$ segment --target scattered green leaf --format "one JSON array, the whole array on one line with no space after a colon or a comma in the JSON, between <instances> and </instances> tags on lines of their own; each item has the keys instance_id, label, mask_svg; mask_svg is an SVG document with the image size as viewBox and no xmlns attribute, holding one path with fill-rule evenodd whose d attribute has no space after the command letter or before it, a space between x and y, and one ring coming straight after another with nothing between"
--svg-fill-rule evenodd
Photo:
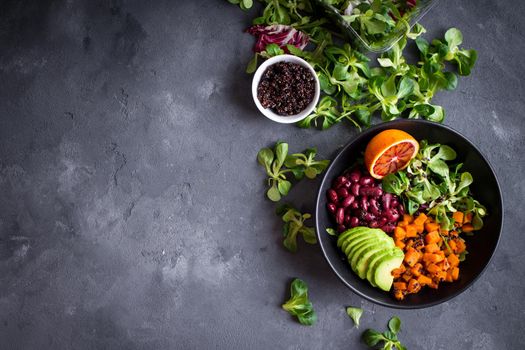
<instances>
[{"instance_id":1,"label":"scattered green leaf","mask_svg":"<svg viewBox=\"0 0 525 350\"><path fill-rule=\"evenodd\" d=\"M308 288L305 282L297 278L292 281L290 289L290 299L282 305L282 308L291 314L291 315L296 316L301 324L310 326L316 323L317 317L312 304L308 298Z\"/></svg>"},{"instance_id":2,"label":"scattered green leaf","mask_svg":"<svg viewBox=\"0 0 525 350\"><path fill-rule=\"evenodd\" d=\"M353 321L357 329L358 327L359 329L360 319L363 313L363 309L354 307L348 307L347 306L346 311L348 315Z\"/></svg>"},{"instance_id":3,"label":"scattered green leaf","mask_svg":"<svg viewBox=\"0 0 525 350\"><path fill-rule=\"evenodd\" d=\"M314 228L305 225L305 221L311 218L311 215L307 213L302 214L290 205L285 205L280 207L276 210L276 214L281 217L284 223L283 230L283 237L284 235L283 246L291 252L295 253L297 250L297 236L302 236L304 241L309 244L316 244L317 242Z\"/></svg>"}]
</instances>

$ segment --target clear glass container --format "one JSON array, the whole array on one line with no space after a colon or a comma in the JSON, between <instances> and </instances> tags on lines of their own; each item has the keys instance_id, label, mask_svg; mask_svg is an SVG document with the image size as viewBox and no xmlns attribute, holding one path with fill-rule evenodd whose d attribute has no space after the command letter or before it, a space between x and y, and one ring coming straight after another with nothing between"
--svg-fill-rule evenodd
<instances>
[{"instance_id":1,"label":"clear glass container","mask_svg":"<svg viewBox=\"0 0 525 350\"><path fill-rule=\"evenodd\" d=\"M396 42L402 38L404 34L414 26L439 0L417 0L416 6L407 14L397 21L395 28L382 39L374 41L360 35L343 16L338 9L323 0L312 0L317 6L319 10L323 11L325 16L331 19L339 28L345 37L367 50L376 53L381 53L390 49Z\"/></svg>"}]
</instances>

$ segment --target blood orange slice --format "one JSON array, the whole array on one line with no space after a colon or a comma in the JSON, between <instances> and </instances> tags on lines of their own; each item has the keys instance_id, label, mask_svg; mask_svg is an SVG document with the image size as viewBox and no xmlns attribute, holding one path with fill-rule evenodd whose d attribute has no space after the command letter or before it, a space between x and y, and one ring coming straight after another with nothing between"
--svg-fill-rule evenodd
<instances>
[{"instance_id":1,"label":"blood orange slice","mask_svg":"<svg viewBox=\"0 0 525 350\"><path fill-rule=\"evenodd\" d=\"M364 156L365 165L372 177L380 179L389 174L394 173L407 167L411 159L415 157L419 149L419 144L411 135L403 131L395 129L390 129L381 132L372 138L367 145Z\"/></svg>"}]
</instances>

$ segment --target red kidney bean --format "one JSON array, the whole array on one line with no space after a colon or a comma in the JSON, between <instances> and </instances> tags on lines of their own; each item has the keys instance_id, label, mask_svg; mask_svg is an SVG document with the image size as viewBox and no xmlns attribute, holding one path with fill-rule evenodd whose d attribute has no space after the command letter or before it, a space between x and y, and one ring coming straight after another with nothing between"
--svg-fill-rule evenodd
<instances>
[{"instance_id":1,"label":"red kidney bean","mask_svg":"<svg viewBox=\"0 0 525 350\"><path fill-rule=\"evenodd\" d=\"M348 180L347 178L343 176L338 176L334 182L334 187L338 188L339 187L345 184Z\"/></svg>"},{"instance_id":2,"label":"red kidney bean","mask_svg":"<svg viewBox=\"0 0 525 350\"><path fill-rule=\"evenodd\" d=\"M371 196L373 191L373 188L366 186L360 186L359 191L359 195L364 196Z\"/></svg>"},{"instance_id":3,"label":"red kidney bean","mask_svg":"<svg viewBox=\"0 0 525 350\"><path fill-rule=\"evenodd\" d=\"M383 226L381 226L381 228L384 232L389 233L393 232L396 226L394 224L388 223L390 224L387 224Z\"/></svg>"},{"instance_id":4,"label":"red kidney bean","mask_svg":"<svg viewBox=\"0 0 525 350\"><path fill-rule=\"evenodd\" d=\"M381 198L384 210L385 209L390 209L391 206L392 196L390 193L387 193L383 194L382 198Z\"/></svg>"},{"instance_id":5,"label":"red kidney bean","mask_svg":"<svg viewBox=\"0 0 525 350\"><path fill-rule=\"evenodd\" d=\"M341 207L337 209L335 219L336 219L336 223L340 224L340 225L344 223L344 216L345 218L344 208L341 208Z\"/></svg>"},{"instance_id":6,"label":"red kidney bean","mask_svg":"<svg viewBox=\"0 0 525 350\"><path fill-rule=\"evenodd\" d=\"M348 196L349 194L348 190L346 188L342 187L341 187L339 188L338 188L336 192L337 192L338 197L342 200Z\"/></svg>"},{"instance_id":7,"label":"red kidney bean","mask_svg":"<svg viewBox=\"0 0 525 350\"><path fill-rule=\"evenodd\" d=\"M367 212L363 216L363 220L364 220L369 223L372 221L373 221L377 218L372 214Z\"/></svg>"},{"instance_id":8,"label":"red kidney bean","mask_svg":"<svg viewBox=\"0 0 525 350\"><path fill-rule=\"evenodd\" d=\"M372 198L372 199L369 200L369 210L376 216L380 216L380 210L378 204L376 200Z\"/></svg>"},{"instance_id":9,"label":"red kidney bean","mask_svg":"<svg viewBox=\"0 0 525 350\"><path fill-rule=\"evenodd\" d=\"M350 225L351 227L355 227L359 225L359 220L356 216L352 217L350 221Z\"/></svg>"},{"instance_id":10,"label":"red kidney bean","mask_svg":"<svg viewBox=\"0 0 525 350\"><path fill-rule=\"evenodd\" d=\"M327 206L327 210L328 208L329 212L334 213L336 212L337 206L333 203L328 203Z\"/></svg>"},{"instance_id":11,"label":"red kidney bean","mask_svg":"<svg viewBox=\"0 0 525 350\"><path fill-rule=\"evenodd\" d=\"M337 227L337 231L340 233L344 232L346 230L346 226L344 225L338 225Z\"/></svg>"},{"instance_id":12,"label":"red kidney bean","mask_svg":"<svg viewBox=\"0 0 525 350\"><path fill-rule=\"evenodd\" d=\"M344 198L341 204L341 206L345 208L349 206L354 202L355 198L353 195L349 195L345 198Z\"/></svg>"},{"instance_id":13,"label":"red kidney bean","mask_svg":"<svg viewBox=\"0 0 525 350\"><path fill-rule=\"evenodd\" d=\"M368 227L372 228L376 228L380 226L379 225L377 221L373 220L369 222Z\"/></svg>"},{"instance_id":14,"label":"red kidney bean","mask_svg":"<svg viewBox=\"0 0 525 350\"><path fill-rule=\"evenodd\" d=\"M380 217L378 220L378 224L379 228L381 226L385 226L383 225L387 224L388 220L387 218L383 216L384 217Z\"/></svg>"},{"instance_id":15,"label":"red kidney bean","mask_svg":"<svg viewBox=\"0 0 525 350\"><path fill-rule=\"evenodd\" d=\"M391 212L391 216L389 217L388 218L390 222L396 223L399 219L400 216L397 210L395 209L393 209L389 212Z\"/></svg>"},{"instance_id":16,"label":"red kidney bean","mask_svg":"<svg viewBox=\"0 0 525 350\"><path fill-rule=\"evenodd\" d=\"M329 201L333 203L337 203L338 201L338 196L336 191L332 189L329 189L327 192L327 196Z\"/></svg>"},{"instance_id":17,"label":"red kidney bean","mask_svg":"<svg viewBox=\"0 0 525 350\"><path fill-rule=\"evenodd\" d=\"M364 211L368 211L369 203L368 204L368 199L365 197L361 197L359 202L360 208L364 210Z\"/></svg>"},{"instance_id":18,"label":"red kidney bean","mask_svg":"<svg viewBox=\"0 0 525 350\"><path fill-rule=\"evenodd\" d=\"M400 204L397 208L400 215L401 216L405 214L404 206Z\"/></svg>"},{"instance_id":19,"label":"red kidney bean","mask_svg":"<svg viewBox=\"0 0 525 350\"><path fill-rule=\"evenodd\" d=\"M367 186L373 183L374 181L374 179L370 176L362 176L359 181L360 185Z\"/></svg>"},{"instance_id":20,"label":"red kidney bean","mask_svg":"<svg viewBox=\"0 0 525 350\"><path fill-rule=\"evenodd\" d=\"M393 197L391 201L391 206L392 208L397 207L398 207L399 203L398 199L395 197Z\"/></svg>"},{"instance_id":21,"label":"red kidney bean","mask_svg":"<svg viewBox=\"0 0 525 350\"><path fill-rule=\"evenodd\" d=\"M392 209L385 210L382 215L388 219L388 222L392 223L397 222L397 221L399 218L399 214L396 209L390 208Z\"/></svg>"},{"instance_id":22,"label":"red kidney bean","mask_svg":"<svg viewBox=\"0 0 525 350\"><path fill-rule=\"evenodd\" d=\"M349 225L351 221L351 215L347 214L345 216L344 223L347 225Z\"/></svg>"},{"instance_id":23,"label":"red kidney bean","mask_svg":"<svg viewBox=\"0 0 525 350\"><path fill-rule=\"evenodd\" d=\"M351 171L349 175L349 178L352 183L358 183L361 177L361 172L356 168Z\"/></svg>"},{"instance_id":24,"label":"red kidney bean","mask_svg":"<svg viewBox=\"0 0 525 350\"><path fill-rule=\"evenodd\" d=\"M380 188L374 187L365 186L361 186L359 191L361 196L377 197L381 196L383 193L383 192Z\"/></svg>"},{"instance_id":25,"label":"red kidney bean","mask_svg":"<svg viewBox=\"0 0 525 350\"><path fill-rule=\"evenodd\" d=\"M351 186L351 191L354 196L359 196L360 193L359 192L360 187L359 183L353 183Z\"/></svg>"},{"instance_id":26,"label":"red kidney bean","mask_svg":"<svg viewBox=\"0 0 525 350\"><path fill-rule=\"evenodd\" d=\"M359 202L357 200L353 200L355 201L351 203L350 208L354 210L358 209L359 207Z\"/></svg>"}]
</instances>

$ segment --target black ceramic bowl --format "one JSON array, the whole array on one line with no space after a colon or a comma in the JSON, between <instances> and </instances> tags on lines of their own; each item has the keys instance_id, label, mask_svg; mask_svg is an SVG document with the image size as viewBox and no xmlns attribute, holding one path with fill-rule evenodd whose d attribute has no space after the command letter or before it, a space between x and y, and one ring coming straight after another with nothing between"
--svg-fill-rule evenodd
<instances>
[{"instance_id":1,"label":"black ceramic bowl","mask_svg":"<svg viewBox=\"0 0 525 350\"><path fill-rule=\"evenodd\" d=\"M371 301L384 306L407 309L429 307L448 300L458 295L469 287L482 273L488 265L497 247L503 222L503 212L502 199L499 185L493 170L487 161L476 147L462 135L447 126L420 120L399 120L378 125L363 132L345 146L333 161L326 173L319 190L316 206L316 224L318 239L325 258L338 277L353 291L359 295ZM403 301L397 301L391 294L373 287L365 280L360 279L351 269L343 254L336 246L336 237L331 236L326 233L326 227L336 227L326 207L327 203L326 192L330 187L333 180L344 172L361 155L370 139L381 131L392 128L399 129L409 133L418 140L426 139L431 143L447 144L456 150L458 155L456 161L464 163L462 170L471 172L475 181L470 187L474 197L487 207L488 216L484 218L484 227L473 235L465 238L469 253L465 261L461 263L459 280L452 283L441 283L438 290L425 288L417 294L408 295Z\"/></svg>"}]
</instances>

